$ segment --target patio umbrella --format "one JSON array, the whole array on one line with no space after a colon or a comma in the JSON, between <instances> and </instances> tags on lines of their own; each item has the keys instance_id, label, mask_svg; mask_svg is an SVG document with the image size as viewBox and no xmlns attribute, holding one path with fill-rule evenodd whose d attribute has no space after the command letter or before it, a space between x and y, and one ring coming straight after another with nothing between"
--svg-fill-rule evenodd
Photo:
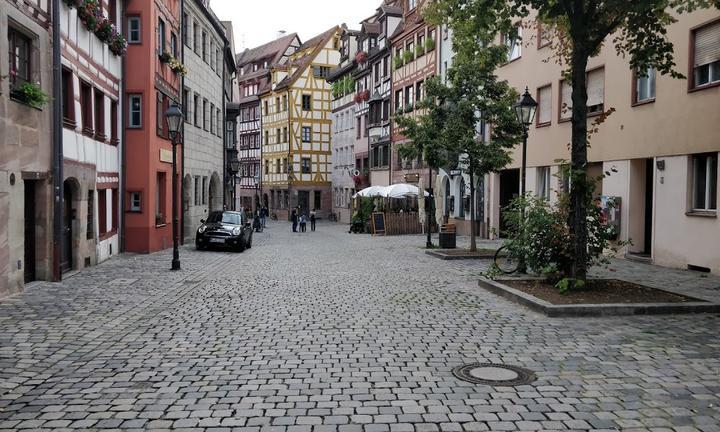
<instances>
[{"instance_id":1,"label":"patio umbrella","mask_svg":"<svg viewBox=\"0 0 720 432\"><path fill-rule=\"evenodd\" d=\"M386 188L382 186L371 186L356 193L353 197L354 198L358 196L365 197L384 197L386 196L384 192Z\"/></svg>"},{"instance_id":2,"label":"patio umbrella","mask_svg":"<svg viewBox=\"0 0 720 432\"><path fill-rule=\"evenodd\" d=\"M386 188L386 197L391 198L402 198L410 196L419 196L419 188L416 186L408 184L394 184ZM429 196L428 192L424 192L424 196Z\"/></svg>"}]
</instances>

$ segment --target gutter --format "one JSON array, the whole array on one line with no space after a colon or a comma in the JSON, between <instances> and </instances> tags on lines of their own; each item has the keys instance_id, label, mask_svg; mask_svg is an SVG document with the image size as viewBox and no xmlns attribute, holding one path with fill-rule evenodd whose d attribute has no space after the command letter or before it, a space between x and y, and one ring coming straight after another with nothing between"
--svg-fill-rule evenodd
<instances>
[{"instance_id":1,"label":"gutter","mask_svg":"<svg viewBox=\"0 0 720 432\"><path fill-rule=\"evenodd\" d=\"M185 131L186 119L183 119L182 127L181 131L183 139L182 140L180 168L180 190L181 197L180 202L181 210L180 214L179 235L181 245L185 245L185 214L183 201L185 196L185 161L186 157L185 152ZM180 0L180 21L181 27L180 31L181 37L181 61L184 66L185 62L185 43L187 35L185 33L185 0ZM185 85L185 76L181 75L180 102L184 103L183 97ZM187 115L187 107L183 106L183 110Z\"/></svg>"},{"instance_id":2,"label":"gutter","mask_svg":"<svg viewBox=\"0 0 720 432\"><path fill-rule=\"evenodd\" d=\"M53 173L52 177L53 191L53 244L52 281L57 282L62 280L61 261L64 223L63 225L63 209L64 205L63 182L64 175L63 168L63 146L62 121L62 98L63 94L62 81L61 38L60 21L60 0L53 0L52 5L53 77L53 130L52 134L53 142Z\"/></svg>"},{"instance_id":3,"label":"gutter","mask_svg":"<svg viewBox=\"0 0 720 432\"><path fill-rule=\"evenodd\" d=\"M226 142L227 128L226 124L227 116L226 109L227 111L226 96L226 57L228 45L227 39L224 40L223 59L222 63L223 65L221 77L222 83L222 114L223 118L222 127L223 132L222 135L222 166L224 182L223 189L223 210L228 209L227 204L227 191L225 191L229 184L229 173L227 167L227 153ZM233 187L235 186L233 176Z\"/></svg>"},{"instance_id":4,"label":"gutter","mask_svg":"<svg viewBox=\"0 0 720 432\"><path fill-rule=\"evenodd\" d=\"M121 62L121 74L122 72L120 99L119 103L121 120L120 123L122 128L121 133L121 163L120 174L119 207L120 229L119 246L120 252L126 252L126 216L125 212L126 188L127 152L126 146L127 130L125 126L125 111L127 107L125 106L126 84L125 76L126 78L127 69L126 56L123 56ZM121 21L127 16L127 7L129 1L125 1L123 5L123 11Z\"/></svg>"}]
</instances>

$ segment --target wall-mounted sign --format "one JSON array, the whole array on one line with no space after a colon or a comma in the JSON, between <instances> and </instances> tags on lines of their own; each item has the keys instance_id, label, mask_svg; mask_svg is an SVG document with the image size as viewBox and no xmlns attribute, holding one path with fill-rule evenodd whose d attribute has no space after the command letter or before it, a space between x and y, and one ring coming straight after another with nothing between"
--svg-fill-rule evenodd
<instances>
[{"instance_id":1,"label":"wall-mounted sign","mask_svg":"<svg viewBox=\"0 0 720 432\"><path fill-rule=\"evenodd\" d=\"M458 169L455 169L450 171L450 176L458 176L462 174L462 171Z\"/></svg>"},{"instance_id":2,"label":"wall-mounted sign","mask_svg":"<svg viewBox=\"0 0 720 432\"><path fill-rule=\"evenodd\" d=\"M406 183L418 183L420 179L420 175L416 173L409 173L411 174L406 174L404 175L404 179Z\"/></svg>"},{"instance_id":3,"label":"wall-mounted sign","mask_svg":"<svg viewBox=\"0 0 720 432\"><path fill-rule=\"evenodd\" d=\"M166 163L172 163L172 151L170 150L164 149L160 149L160 161Z\"/></svg>"}]
</instances>

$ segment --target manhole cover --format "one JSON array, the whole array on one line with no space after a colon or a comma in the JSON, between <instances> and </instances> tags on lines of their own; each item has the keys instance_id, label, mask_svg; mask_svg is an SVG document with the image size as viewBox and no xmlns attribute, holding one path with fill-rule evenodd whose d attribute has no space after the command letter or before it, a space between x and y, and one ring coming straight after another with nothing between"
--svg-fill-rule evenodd
<instances>
[{"instance_id":1,"label":"manhole cover","mask_svg":"<svg viewBox=\"0 0 720 432\"><path fill-rule=\"evenodd\" d=\"M476 384L481 384L497 386L515 386L528 384L536 380L535 374L531 371L517 366L487 363L474 363L454 368L452 372L454 376L462 380Z\"/></svg>"}]
</instances>

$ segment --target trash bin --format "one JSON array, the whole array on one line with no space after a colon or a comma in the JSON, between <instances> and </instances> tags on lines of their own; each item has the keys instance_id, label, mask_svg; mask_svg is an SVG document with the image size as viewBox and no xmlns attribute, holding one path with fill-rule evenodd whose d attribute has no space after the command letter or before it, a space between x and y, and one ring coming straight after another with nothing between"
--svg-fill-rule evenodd
<instances>
[{"instance_id":1,"label":"trash bin","mask_svg":"<svg viewBox=\"0 0 720 432\"><path fill-rule=\"evenodd\" d=\"M456 224L443 224L440 229L439 238L439 245L441 249L456 249Z\"/></svg>"}]
</instances>

